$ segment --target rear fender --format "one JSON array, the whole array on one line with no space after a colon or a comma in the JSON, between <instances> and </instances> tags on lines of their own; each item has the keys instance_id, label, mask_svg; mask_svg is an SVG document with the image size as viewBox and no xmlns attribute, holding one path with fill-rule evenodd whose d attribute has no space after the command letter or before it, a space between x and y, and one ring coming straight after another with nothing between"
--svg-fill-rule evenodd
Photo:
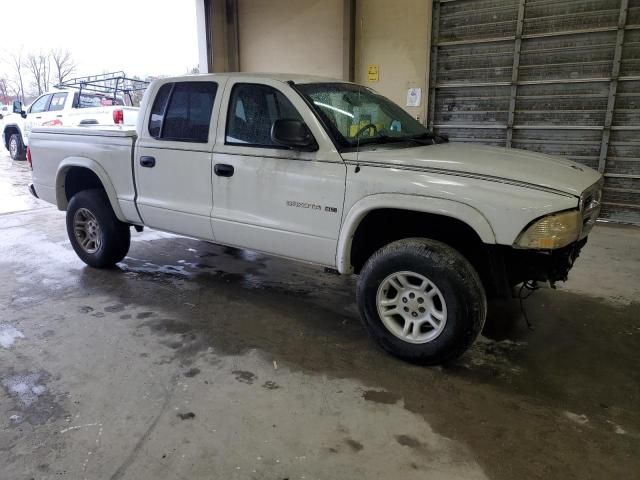
<instances>
[{"instance_id":1,"label":"rear fender","mask_svg":"<svg viewBox=\"0 0 640 480\"><path fill-rule=\"evenodd\" d=\"M68 157L62 161L58 167L55 186L56 192L56 201L58 209L66 212L69 203L66 196L65 185L66 173L73 167L79 167L87 169L93 172L98 178L102 184L106 192L113 210L117 218L123 222L127 222L119 204L116 191L107 173L102 166L95 161L85 157Z\"/></svg>"}]
</instances>

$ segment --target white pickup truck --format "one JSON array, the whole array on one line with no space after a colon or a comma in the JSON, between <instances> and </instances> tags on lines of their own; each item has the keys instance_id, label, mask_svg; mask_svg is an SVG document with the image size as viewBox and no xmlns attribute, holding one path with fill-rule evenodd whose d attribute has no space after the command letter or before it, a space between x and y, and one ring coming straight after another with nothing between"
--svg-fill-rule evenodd
<instances>
[{"instance_id":1,"label":"white pickup truck","mask_svg":"<svg viewBox=\"0 0 640 480\"><path fill-rule=\"evenodd\" d=\"M5 117L2 123L3 144L13 160L25 160L31 129L40 126L56 126L101 125L135 125L139 108L125 105L124 99L120 97L113 98L102 94L83 92L73 89L58 89L42 94L23 111L21 102L14 102L12 114Z\"/></svg>"},{"instance_id":2,"label":"white pickup truck","mask_svg":"<svg viewBox=\"0 0 640 480\"><path fill-rule=\"evenodd\" d=\"M33 194L65 211L69 240L80 258L91 267L110 267L127 256L131 225L139 231L145 226L221 244L250 249L328 267L342 274L358 274L357 303L366 329L385 350L408 361L427 364L442 363L463 353L474 342L485 321L487 297L510 296L515 286L525 281L564 281L599 213L603 177L593 170L567 160L519 150L451 143L431 133L394 103L366 87L341 81L289 75L223 74L157 79L146 91L136 129L57 128L32 130Z\"/></svg>"},{"instance_id":3,"label":"white pickup truck","mask_svg":"<svg viewBox=\"0 0 640 480\"><path fill-rule=\"evenodd\" d=\"M12 113L11 108L11 106L7 105L0 105L0 122L1 120L2 122L3 118Z\"/></svg>"}]
</instances>

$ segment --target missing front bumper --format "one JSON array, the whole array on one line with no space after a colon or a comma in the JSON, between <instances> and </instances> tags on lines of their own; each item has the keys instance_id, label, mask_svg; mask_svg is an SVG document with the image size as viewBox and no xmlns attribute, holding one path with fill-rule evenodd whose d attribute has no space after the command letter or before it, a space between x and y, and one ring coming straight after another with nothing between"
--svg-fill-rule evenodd
<instances>
[{"instance_id":1,"label":"missing front bumper","mask_svg":"<svg viewBox=\"0 0 640 480\"><path fill-rule=\"evenodd\" d=\"M546 251L508 249L505 260L506 268L510 285L516 285L522 282L530 280L555 282L558 281L566 281L569 273L580 253L587 241L587 237L581 240L561 249Z\"/></svg>"},{"instance_id":2,"label":"missing front bumper","mask_svg":"<svg viewBox=\"0 0 640 480\"><path fill-rule=\"evenodd\" d=\"M491 284L487 286L490 295L502 298L509 298L512 294L512 287L527 281L550 282L565 281L581 250L587 242L587 237L563 248L549 251L515 249L511 247L498 245L489 248L492 278Z\"/></svg>"}]
</instances>

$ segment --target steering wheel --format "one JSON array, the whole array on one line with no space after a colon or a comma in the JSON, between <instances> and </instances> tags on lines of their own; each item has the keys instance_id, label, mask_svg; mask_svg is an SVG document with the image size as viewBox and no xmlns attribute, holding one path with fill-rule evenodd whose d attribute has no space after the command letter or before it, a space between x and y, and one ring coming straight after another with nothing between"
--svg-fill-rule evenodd
<instances>
[{"instance_id":1,"label":"steering wheel","mask_svg":"<svg viewBox=\"0 0 640 480\"><path fill-rule=\"evenodd\" d=\"M373 134L375 135L376 134L378 130L375 124L369 123L358 130L354 136L354 138L359 138L364 132L368 130L373 129Z\"/></svg>"}]
</instances>

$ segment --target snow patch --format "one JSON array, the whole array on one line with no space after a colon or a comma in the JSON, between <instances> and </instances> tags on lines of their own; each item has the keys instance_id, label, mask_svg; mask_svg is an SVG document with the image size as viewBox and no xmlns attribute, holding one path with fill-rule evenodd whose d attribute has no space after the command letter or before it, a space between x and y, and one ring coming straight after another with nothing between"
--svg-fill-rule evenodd
<instances>
[{"instance_id":1,"label":"snow patch","mask_svg":"<svg viewBox=\"0 0 640 480\"><path fill-rule=\"evenodd\" d=\"M622 435L626 435L627 433L625 429L618 425L615 425L615 429L614 430L616 434Z\"/></svg>"},{"instance_id":2,"label":"snow patch","mask_svg":"<svg viewBox=\"0 0 640 480\"><path fill-rule=\"evenodd\" d=\"M573 422L582 425L588 424L589 420L587 416L583 414L578 414L571 412L567 411L563 412L563 413L565 417Z\"/></svg>"},{"instance_id":3,"label":"snow patch","mask_svg":"<svg viewBox=\"0 0 640 480\"><path fill-rule=\"evenodd\" d=\"M8 390L9 394L16 396L20 402L26 407L28 407L37 401L40 396L46 393L47 389L45 385L39 383L42 375L35 373L37 374L15 375L7 378L2 381L2 385Z\"/></svg>"},{"instance_id":4,"label":"snow patch","mask_svg":"<svg viewBox=\"0 0 640 480\"><path fill-rule=\"evenodd\" d=\"M15 343L16 339L21 338L25 338L24 334L11 325L5 324L0 324L0 346L7 349L11 347Z\"/></svg>"}]
</instances>

